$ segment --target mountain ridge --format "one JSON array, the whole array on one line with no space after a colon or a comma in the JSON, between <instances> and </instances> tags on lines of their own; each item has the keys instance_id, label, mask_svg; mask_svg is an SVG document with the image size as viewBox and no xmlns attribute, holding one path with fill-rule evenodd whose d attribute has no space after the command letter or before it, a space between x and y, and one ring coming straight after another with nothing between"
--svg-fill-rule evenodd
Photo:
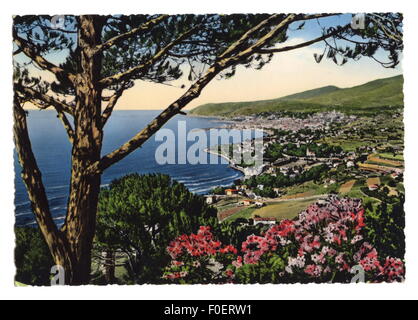
<instances>
[{"instance_id":1,"label":"mountain ridge","mask_svg":"<svg viewBox=\"0 0 418 320\"><path fill-rule=\"evenodd\" d=\"M230 117L244 115L251 115L266 112L321 112L335 109L335 110L350 114L373 114L383 107L389 112L393 111L403 106L403 74L398 76L374 80L363 84L347 88L341 88L331 85L301 92L274 99L254 101L215 103L210 103L198 106L189 112L190 115Z\"/></svg>"}]
</instances>

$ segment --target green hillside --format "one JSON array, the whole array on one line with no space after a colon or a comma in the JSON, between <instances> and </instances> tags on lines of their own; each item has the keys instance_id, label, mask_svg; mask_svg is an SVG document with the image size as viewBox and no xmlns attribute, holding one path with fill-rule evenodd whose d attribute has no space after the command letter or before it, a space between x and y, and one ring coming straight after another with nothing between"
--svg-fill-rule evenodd
<instances>
[{"instance_id":1,"label":"green hillside","mask_svg":"<svg viewBox=\"0 0 418 320\"><path fill-rule=\"evenodd\" d=\"M320 95L329 93L337 91L341 89L335 86L328 86L320 88L306 91L287 96L278 99L281 100L296 100L307 99L315 97Z\"/></svg>"},{"instance_id":2,"label":"green hillside","mask_svg":"<svg viewBox=\"0 0 418 320\"><path fill-rule=\"evenodd\" d=\"M395 110L403 105L403 75L395 77L377 80L361 85L350 88L346 88L342 89L334 86L329 86L311 90L275 99L270 100L224 103L215 103L202 105L190 111L191 115L232 117L231 116L256 114L264 112L278 112L282 111L291 112L317 112L331 110L335 110L350 114L362 114L366 115L381 112L383 107L386 112L390 112Z\"/></svg>"}]
</instances>

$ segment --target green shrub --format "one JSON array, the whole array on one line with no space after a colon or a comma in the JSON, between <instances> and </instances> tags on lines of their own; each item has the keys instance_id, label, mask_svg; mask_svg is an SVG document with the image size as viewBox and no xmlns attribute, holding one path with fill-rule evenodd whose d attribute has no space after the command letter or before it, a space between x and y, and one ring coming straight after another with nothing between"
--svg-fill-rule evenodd
<instances>
[{"instance_id":1,"label":"green shrub","mask_svg":"<svg viewBox=\"0 0 418 320\"><path fill-rule=\"evenodd\" d=\"M17 268L15 279L17 281L27 285L40 286L50 285L50 271L54 263L47 246L38 228L20 227L16 227L15 229L16 239L15 258L16 270Z\"/></svg>"},{"instance_id":2,"label":"green shrub","mask_svg":"<svg viewBox=\"0 0 418 320\"><path fill-rule=\"evenodd\" d=\"M404 232L405 224L405 216L404 205L405 197L402 193L395 204L390 204L383 202L374 208L369 204L365 205L366 212L365 216L366 220L366 225L365 232L370 243L374 245L379 252L384 256L391 256L404 259L405 253L405 236Z\"/></svg>"},{"instance_id":3,"label":"green shrub","mask_svg":"<svg viewBox=\"0 0 418 320\"><path fill-rule=\"evenodd\" d=\"M125 267L127 275L125 281L129 283L157 283L161 281L162 267L170 260L165 250L171 240L183 233L190 233L202 224L217 225L216 210L206 204L204 197L191 193L184 185L172 180L169 176L160 174L141 175L132 174L113 181L108 188L103 188L99 196L98 215L96 235L96 248L101 251L120 250L127 256Z\"/></svg>"}]
</instances>

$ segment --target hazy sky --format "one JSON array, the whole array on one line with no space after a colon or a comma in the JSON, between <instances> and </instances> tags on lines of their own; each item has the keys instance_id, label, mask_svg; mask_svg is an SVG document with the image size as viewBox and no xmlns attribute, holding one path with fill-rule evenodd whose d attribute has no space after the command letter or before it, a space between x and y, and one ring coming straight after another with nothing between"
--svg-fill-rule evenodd
<instances>
[{"instance_id":1,"label":"hazy sky","mask_svg":"<svg viewBox=\"0 0 418 320\"><path fill-rule=\"evenodd\" d=\"M272 62L259 71L239 67L234 78L230 79L214 80L205 88L200 97L193 101L186 109L190 109L199 105L206 103L218 102L247 101L276 98L294 93L329 85L335 85L339 87L349 87L365 83L372 80L394 76L402 73L401 69L386 69L370 59L365 59L355 62L350 62L343 66L338 66L327 60L317 65L312 54L318 50L312 49L299 49L301 50L275 56ZM178 88L138 81L135 87L124 93L118 104L119 109L162 109L180 96L185 91Z\"/></svg>"},{"instance_id":2,"label":"hazy sky","mask_svg":"<svg viewBox=\"0 0 418 320\"><path fill-rule=\"evenodd\" d=\"M314 61L313 53L323 53L323 42L310 47L276 54L271 62L259 71L238 66L236 74L233 78L227 80L223 79L215 79L204 89L200 97L189 104L185 109L190 109L205 103L239 101L246 101L275 98L303 91L329 85L335 85L339 87L349 87L365 83L372 80L394 76L403 73L400 66L395 69L386 69L370 58L363 58L358 62L350 61L345 66L337 66L332 61L324 59L319 65ZM149 82L137 81L135 86L124 93L115 109L163 109L183 94L191 84L185 77L167 85L155 84ZM321 26L340 24L346 24L352 16L346 15L341 17L325 19L320 27L316 21L308 22L302 31L289 31L289 39L284 45L295 44L321 35ZM37 69L31 68L31 73L40 74L45 78L53 79L52 75L39 72ZM48 56L53 61L59 61L62 55ZM182 84L186 86L184 90L180 88ZM378 58L384 59L384 55ZM21 57L17 58L25 60Z\"/></svg>"}]
</instances>

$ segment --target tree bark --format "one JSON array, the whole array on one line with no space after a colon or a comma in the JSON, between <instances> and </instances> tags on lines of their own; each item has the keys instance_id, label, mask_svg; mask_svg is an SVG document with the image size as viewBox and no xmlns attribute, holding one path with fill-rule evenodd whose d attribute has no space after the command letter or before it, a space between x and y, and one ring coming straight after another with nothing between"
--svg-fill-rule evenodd
<instances>
[{"instance_id":1,"label":"tree bark","mask_svg":"<svg viewBox=\"0 0 418 320\"><path fill-rule=\"evenodd\" d=\"M107 284L112 284L116 283L115 271L116 267L116 254L114 250L108 249L104 252L104 271L105 279Z\"/></svg>"},{"instance_id":2,"label":"tree bark","mask_svg":"<svg viewBox=\"0 0 418 320\"><path fill-rule=\"evenodd\" d=\"M79 23L78 43L80 55L78 63L79 72L75 81L76 105L74 111L74 139L72 153L72 160L70 192L67 208L66 220L62 230L68 242L71 253L74 258L73 266L64 266L66 273L70 273L70 285L81 285L89 283L91 270L91 253L96 224L96 215L101 178L101 174L87 172L86 168L100 159L103 135L102 131L101 104L102 89L99 84L102 54L94 54L95 47L100 44L104 19L99 16L80 16Z\"/></svg>"},{"instance_id":3,"label":"tree bark","mask_svg":"<svg viewBox=\"0 0 418 320\"><path fill-rule=\"evenodd\" d=\"M48 201L42 180L42 176L33 153L27 127L26 114L15 94L13 110L14 118L14 139L17 153L22 169L21 177L27 189L28 194L35 217L40 230L44 237L56 265L66 266L72 270L73 259L68 244L64 235L57 228L51 214ZM66 282L70 280L67 276Z\"/></svg>"}]
</instances>

